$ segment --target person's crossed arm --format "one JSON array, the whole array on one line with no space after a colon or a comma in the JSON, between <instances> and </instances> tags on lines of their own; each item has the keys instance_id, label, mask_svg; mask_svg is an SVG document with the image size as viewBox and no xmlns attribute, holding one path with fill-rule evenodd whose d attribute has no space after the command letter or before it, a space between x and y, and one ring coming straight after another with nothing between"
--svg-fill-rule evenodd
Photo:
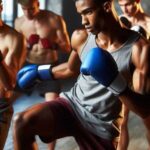
<instances>
[{"instance_id":1,"label":"person's crossed arm","mask_svg":"<svg viewBox=\"0 0 150 150\"><path fill-rule=\"evenodd\" d=\"M22 35L16 33L15 36L11 35L4 37L6 38L6 42L8 46L7 47L7 53L5 54L2 53L2 57L0 65L0 78L1 82L6 90L10 90L15 87L16 81L16 76L18 71L21 67L25 60L26 54L26 52L24 46L24 39Z\"/></svg>"}]
</instances>

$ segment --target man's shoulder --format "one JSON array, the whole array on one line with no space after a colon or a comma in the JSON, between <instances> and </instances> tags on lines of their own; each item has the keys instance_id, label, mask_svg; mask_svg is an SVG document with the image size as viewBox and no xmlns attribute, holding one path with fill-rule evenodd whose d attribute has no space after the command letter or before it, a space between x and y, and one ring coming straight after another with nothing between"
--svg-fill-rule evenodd
<instances>
[{"instance_id":1,"label":"man's shoulder","mask_svg":"<svg viewBox=\"0 0 150 150\"><path fill-rule=\"evenodd\" d=\"M58 18L56 17L60 17L62 16L50 10L40 10L40 12L42 15L43 17L43 15L49 17Z\"/></svg>"},{"instance_id":2,"label":"man's shoulder","mask_svg":"<svg viewBox=\"0 0 150 150\"><path fill-rule=\"evenodd\" d=\"M149 14L145 14L145 19L148 21L150 21L150 15Z\"/></svg>"},{"instance_id":3,"label":"man's shoulder","mask_svg":"<svg viewBox=\"0 0 150 150\"><path fill-rule=\"evenodd\" d=\"M48 10L41 10L40 12L42 13L38 16L41 18L45 18L47 20L48 19L52 21L54 23L58 23L63 21L64 23L64 18L60 15L52 11ZM44 17L41 17L42 16Z\"/></svg>"},{"instance_id":4,"label":"man's shoulder","mask_svg":"<svg viewBox=\"0 0 150 150\"><path fill-rule=\"evenodd\" d=\"M23 16L19 17L17 17L14 22L14 23L15 30L16 28L19 32L22 24L23 26L25 19L25 17Z\"/></svg>"},{"instance_id":5,"label":"man's shoulder","mask_svg":"<svg viewBox=\"0 0 150 150\"><path fill-rule=\"evenodd\" d=\"M135 68L139 69L137 68L142 68L150 65L149 59L150 53L150 45L149 41L142 37L140 38L135 42L134 43L132 47L132 55L131 59L132 57L131 61L135 67Z\"/></svg>"},{"instance_id":6,"label":"man's shoulder","mask_svg":"<svg viewBox=\"0 0 150 150\"><path fill-rule=\"evenodd\" d=\"M20 33L15 29L5 24L5 28L7 32L6 32L5 36L6 35L5 37L11 41L18 40L16 41L21 41L22 38L23 40L23 35Z\"/></svg>"},{"instance_id":7,"label":"man's shoulder","mask_svg":"<svg viewBox=\"0 0 150 150\"><path fill-rule=\"evenodd\" d=\"M9 52L19 52L17 51L22 50L18 48L23 45L24 41L24 39L23 35L10 26L9 26L6 24L4 24L4 31L3 38L4 42L3 46L6 46L8 48Z\"/></svg>"},{"instance_id":8,"label":"man's shoulder","mask_svg":"<svg viewBox=\"0 0 150 150\"><path fill-rule=\"evenodd\" d=\"M71 39L71 44L74 50L75 49L79 49L79 47L83 46L86 41L88 37L88 34L86 30L84 29L76 29L73 33Z\"/></svg>"},{"instance_id":9,"label":"man's shoulder","mask_svg":"<svg viewBox=\"0 0 150 150\"><path fill-rule=\"evenodd\" d=\"M25 20L24 16L19 16L21 17L17 17L15 20L15 22L20 23L21 23Z\"/></svg>"},{"instance_id":10,"label":"man's shoulder","mask_svg":"<svg viewBox=\"0 0 150 150\"><path fill-rule=\"evenodd\" d=\"M146 13L145 17L146 27L147 25L146 29L147 27L147 31L150 35L150 15L147 15Z\"/></svg>"},{"instance_id":11,"label":"man's shoulder","mask_svg":"<svg viewBox=\"0 0 150 150\"><path fill-rule=\"evenodd\" d=\"M72 36L75 37L77 36L79 38L87 38L88 34L86 30L83 28L79 28L81 29L77 29L73 32Z\"/></svg>"},{"instance_id":12,"label":"man's shoulder","mask_svg":"<svg viewBox=\"0 0 150 150\"><path fill-rule=\"evenodd\" d=\"M133 43L132 50L132 54L136 53L135 54L137 55L138 53L140 55L143 51L147 52L145 51L150 51L150 45L149 41L145 39L145 38L141 36L140 38L139 36L139 39Z\"/></svg>"}]
</instances>

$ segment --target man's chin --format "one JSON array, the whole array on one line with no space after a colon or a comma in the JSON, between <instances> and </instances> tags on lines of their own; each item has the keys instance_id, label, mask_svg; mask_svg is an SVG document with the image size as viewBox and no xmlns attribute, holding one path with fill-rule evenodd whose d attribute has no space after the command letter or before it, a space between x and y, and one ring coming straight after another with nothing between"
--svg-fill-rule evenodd
<instances>
[{"instance_id":1,"label":"man's chin","mask_svg":"<svg viewBox=\"0 0 150 150\"><path fill-rule=\"evenodd\" d=\"M133 17L133 14L126 14L126 16L130 18L131 17Z\"/></svg>"},{"instance_id":2,"label":"man's chin","mask_svg":"<svg viewBox=\"0 0 150 150\"><path fill-rule=\"evenodd\" d=\"M93 30L92 29L90 33L94 34L92 35L96 35L100 32Z\"/></svg>"},{"instance_id":3,"label":"man's chin","mask_svg":"<svg viewBox=\"0 0 150 150\"><path fill-rule=\"evenodd\" d=\"M95 31L94 31L90 29L86 29L87 32L90 33L95 34Z\"/></svg>"},{"instance_id":4,"label":"man's chin","mask_svg":"<svg viewBox=\"0 0 150 150\"><path fill-rule=\"evenodd\" d=\"M29 20L33 20L34 17L32 16L27 16L25 17Z\"/></svg>"}]
</instances>

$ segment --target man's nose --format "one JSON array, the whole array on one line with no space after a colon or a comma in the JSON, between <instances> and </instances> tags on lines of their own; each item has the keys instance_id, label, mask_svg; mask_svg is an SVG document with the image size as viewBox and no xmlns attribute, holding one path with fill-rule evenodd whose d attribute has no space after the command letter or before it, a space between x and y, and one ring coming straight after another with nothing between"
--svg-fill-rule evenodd
<instances>
[{"instance_id":1,"label":"man's nose","mask_svg":"<svg viewBox=\"0 0 150 150\"><path fill-rule=\"evenodd\" d=\"M86 25L88 22L88 21L86 16L82 16L82 25Z\"/></svg>"}]
</instances>

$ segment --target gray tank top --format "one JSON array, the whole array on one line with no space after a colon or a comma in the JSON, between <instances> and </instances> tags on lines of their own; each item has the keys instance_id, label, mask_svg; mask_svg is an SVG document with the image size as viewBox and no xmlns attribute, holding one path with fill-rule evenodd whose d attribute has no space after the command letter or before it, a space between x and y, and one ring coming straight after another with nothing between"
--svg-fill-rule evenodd
<instances>
[{"instance_id":1,"label":"gray tank top","mask_svg":"<svg viewBox=\"0 0 150 150\"><path fill-rule=\"evenodd\" d=\"M123 117L121 115L122 105L119 99L115 96L106 88L95 80L92 76L86 76L81 73L80 74L77 81L70 91L68 92L62 93L61 96L65 97L70 103L72 107L78 118L84 127L96 135L106 139L113 139L119 135L119 127L117 121ZM119 69L123 75L129 78L131 77L130 72L131 47L132 47L133 42L137 40L139 36L136 32L135 34L134 34L127 40L121 48L116 51L112 53L111 53L114 59L115 59ZM85 58L91 48L96 47L97 47L95 40L95 35L90 34L82 50L82 52L80 56L82 62Z\"/></svg>"}]
</instances>

